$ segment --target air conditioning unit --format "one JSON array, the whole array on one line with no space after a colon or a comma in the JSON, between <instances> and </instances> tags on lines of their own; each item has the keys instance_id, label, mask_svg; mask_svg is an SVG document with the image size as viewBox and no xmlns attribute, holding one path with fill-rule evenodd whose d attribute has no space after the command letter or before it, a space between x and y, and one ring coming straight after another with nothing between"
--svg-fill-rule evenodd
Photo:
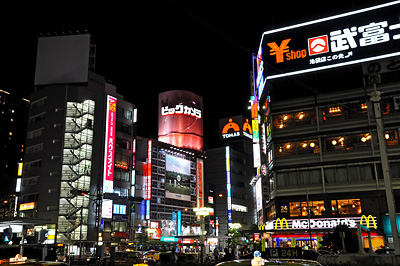
<instances>
[{"instance_id":1,"label":"air conditioning unit","mask_svg":"<svg viewBox=\"0 0 400 266\"><path fill-rule=\"evenodd\" d=\"M393 98L394 102L394 106L396 111L400 110L400 97L395 97Z\"/></svg>"}]
</instances>

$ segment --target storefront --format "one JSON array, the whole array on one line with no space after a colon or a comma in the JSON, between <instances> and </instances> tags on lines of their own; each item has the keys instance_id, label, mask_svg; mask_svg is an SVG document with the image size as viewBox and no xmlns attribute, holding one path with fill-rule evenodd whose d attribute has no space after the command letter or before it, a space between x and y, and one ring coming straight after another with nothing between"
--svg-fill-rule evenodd
<instances>
[{"instance_id":1,"label":"storefront","mask_svg":"<svg viewBox=\"0 0 400 266\"><path fill-rule=\"evenodd\" d=\"M329 232L332 232L335 227L339 225L345 225L352 229L357 230L358 224L362 225L370 230L371 242L373 249L376 249L382 245L385 245L385 238L383 233L377 228L381 226L377 222L377 217L370 215L360 215L362 216L342 217L319 218L301 219L294 219L278 218L263 225L259 225L259 230L266 233L261 233L260 237L265 239L266 247L294 247L311 248L316 249L320 247L319 242L323 240L324 235ZM367 232L362 233L365 248L369 248L369 243L367 237Z\"/></svg>"}]
</instances>

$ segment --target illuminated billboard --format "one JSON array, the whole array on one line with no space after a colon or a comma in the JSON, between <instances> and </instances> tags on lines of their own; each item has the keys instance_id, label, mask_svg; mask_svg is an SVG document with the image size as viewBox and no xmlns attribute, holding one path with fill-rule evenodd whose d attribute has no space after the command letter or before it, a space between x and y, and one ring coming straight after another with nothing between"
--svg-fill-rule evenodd
<instances>
[{"instance_id":1,"label":"illuminated billboard","mask_svg":"<svg viewBox=\"0 0 400 266\"><path fill-rule=\"evenodd\" d=\"M400 2L396 1L376 6L337 15L286 27L267 31L263 33L261 42L256 61L257 69L256 87L260 96L266 80L279 78L326 69L360 63L400 55L400 24L398 19L400 11Z\"/></svg>"},{"instance_id":2,"label":"illuminated billboard","mask_svg":"<svg viewBox=\"0 0 400 266\"><path fill-rule=\"evenodd\" d=\"M113 190L114 168L114 160L115 138L116 116L117 98L107 95L106 114L105 140L104 166L103 189L103 193L107 192L112 194Z\"/></svg>"},{"instance_id":3,"label":"illuminated billboard","mask_svg":"<svg viewBox=\"0 0 400 266\"><path fill-rule=\"evenodd\" d=\"M253 131L250 123L248 119L241 115L240 116L236 116L228 118L221 119L219 120L220 138L222 140L235 138L240 137L246 137L250 139L252 139L252 137Z\"/></svg>"},{"instance_id":4,"label":"illuminated billboard","mask_svg":"<svg viewBox=\"0 0 400 266\"><path fill-rule=\"evenodd\" d=\"M165 186L166 192L166 198L170 198L180 200L191 201L190 190L190 161L180 158L168 155L166 155L166 182Z\"/></svg>"},{"instance_id":5,"label":"illuminated billboard","mask_svg":"<svg viewBox=\"0 0 400 266\"><path fill-rule=\"evenodd\" d=\"M197 172L196 170L197 178L197 194L196 192L197 200L197 207L200 208L204 206L204 163L203 159L198 159L196 160L197 164Z\"/></svg>"},{"instance_id":6,"label":"illuminated billboard","mask_svg":"<svg viewBox=\"0 0 400 266\"><path fill-rule=\"evenodd\" d=\"M174 90L161 93L159 95L159 104L158 127L158 140L181 148L186 148L201 151L203 150L203 109L202 97L188 91L180 90Z\"/></svg>"}]
</instances>

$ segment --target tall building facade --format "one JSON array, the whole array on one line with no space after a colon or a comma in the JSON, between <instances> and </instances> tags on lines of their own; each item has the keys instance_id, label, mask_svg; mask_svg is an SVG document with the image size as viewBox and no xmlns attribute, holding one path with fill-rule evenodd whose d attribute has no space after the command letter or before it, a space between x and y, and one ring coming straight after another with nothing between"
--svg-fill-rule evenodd
<instances>
[{"instance_id":1,"label":"tall building facade","mask_svg":"<svg viewBox=\"0 0 400 266\"><path fill-rule=\"evenodd\" d=\"M40 230L46 230L46 239L41 239L40 243L71 245L70 252L95 252L89 248L103 244L107 249L111 242L123 245L133 230L131 226L130 199L135 193L132 173L134 169L134 155L132 147L136 132L136 110L133 104L124 100L123 96L116 93L116 87L106 82L104 77L88 70L85 82L77 83L75 79L78 75L55 81L57 74L64 74L64 70L59 73L43 72L48 66L44 63L36 68L36 90L32 93L27 126L26 146L19 204L19 217L38 218L45 222L28 231L28 235ZM80 38L76 36L65 36L55 39L45 40L50 50L62 47L67 49L83 43L89 45L90 38L84 35ZM38 44L38 63L42 62L40 56L44 47ZM86 250L79 250L78 247L86 246ZM72 62L70 68L76 71Z\"/></svg>"},{"instance_id":2,"label":"tall building facade","mask_svg":"<svg viewBox=\"0 0 400 266\"><path fill-rule=\"evenodd\" d=\"M326 19L265 32L255 62L256 72L254 82L253 105L260 128L261 168L258 172L257 181L262 185L255 198L263 203L257 214L260 228L268 246L310 246L317 249L325 233L330 232L338 225L343 224L355 230L359 224L369 227L372 237L372 248L387 245L393 247L394 239L387 214L393 205L399 205L399 118L399 101L400 91L397 67L393 67L398 60L397 54L381 48L387 45L398 48L399 44L390 25L396 23L392 10L399 10L399 5L391 3ZM384 42L372 42L366 45L364 30L373 25L370 20L380 11L380 20L386 38ZM335 34L347 30L346 25L352 24L354 33L349 40L351 45L339 47ZM283 32L295 38L282 40L284 48L276 53L266 47L274 48L274 41L279 42ZM376 126L380 114L383 118L383 126ZM379 101L372 97L376 90L380 92ZM388 182L384 181L385 174L390 172ZM364 238L364 246L368 247L370 243ZM387 162L389 170L384 170ZM394 195L393 200L386 200Z\"/></svg>"},{"instance_id":3,"label":"tall building facade","mask_svg":"<svg viewBox=\"0 0 400 266\"><path fill-rule=\"evenodd\" d=\"M19 198L15 190L18 177L20 173L19 169L22 167L25 144L26 125L29 106L29 100L17 96L5 90L0 90L0 121L1 125L0 132L0 145L2 152L0 155L0 178L3 185L0 190L0 218L16 216L16 207L15 200Z\"/></svg>"},{"instance_id":4,"label":"tall building facade","mask_svg":"<svg viewBox=\"0 0 400 266\"><path fill-rule=\"evenodd\" d=\"M206 192L206 196L211 198L208 203L215 209L214 215L210 219L214 225L215 235L220 236L227 236L230 229L236 228L242 230L248 229L251 225L256 223L255 214L254 188L250 185L251 181L255 175L253 164L252 129L248 119L243 116L235 116L229 118L221 119L219 125L219 136L221 143L219 147L211 148L206 150L206 165L205 178L208 188Z\"/></svg>"}]
</instances>

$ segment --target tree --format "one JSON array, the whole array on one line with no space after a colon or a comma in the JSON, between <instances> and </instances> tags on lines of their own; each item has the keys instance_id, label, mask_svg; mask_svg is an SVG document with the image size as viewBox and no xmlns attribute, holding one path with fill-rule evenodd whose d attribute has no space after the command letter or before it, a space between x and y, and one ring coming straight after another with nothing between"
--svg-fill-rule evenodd
<instances>
[{"instance_id":1,"label":"tree","mask_svg":"<svg viewBox=\"0 0 400 266\"><path fill-rule=\"evenodd\" d=\"M323 240L319 243L322 245L321 249L330 250L334 252L337 252L342 250L343 249L342 244L342 240L340 237L340 232L344 232L345 236L344 240L346 252L349 253L357 253L359 249L358 244L358 240L357 235L354 229L350 229L347 225L341 225L343 224L336 226L333 230L333 232L326 233L323 238Z\"/></svg>"},{"instance_id":2,"label":"tree","mask_svg":"<svg viewBox=\"0 0 400 266\"><path fill-rule=\"evenodd\" d=\"M229 247L233 249L237 249L235 248L242 242L238 239L242 237L241 233L238 232L238 229L230 229L228 234L231 238L229 240Z\"/></svg>"}]
</instances>

